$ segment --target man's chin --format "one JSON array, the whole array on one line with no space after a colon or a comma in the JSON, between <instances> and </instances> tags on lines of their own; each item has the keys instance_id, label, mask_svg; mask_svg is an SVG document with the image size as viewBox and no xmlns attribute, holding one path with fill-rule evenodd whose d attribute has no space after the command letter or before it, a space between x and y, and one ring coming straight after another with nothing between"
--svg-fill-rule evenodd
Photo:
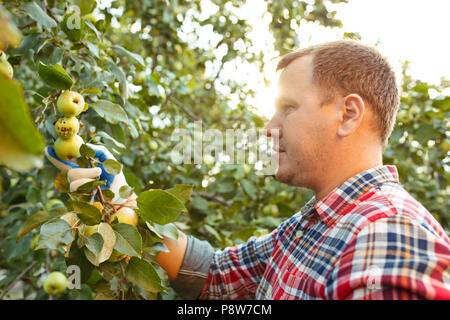
<instances>
[{"instance_id":1,"label":"man's chin","mask_svg":"<svg viewBox=\"0 0 450 320\"><path fill-rule=\"evenodd\" d=\"M276 179L282 183L291 184L292 181L294 176L292 172L288 172L290 171L282 168L280 167L279 167L275 175Z\"/></svg>"}]
</instances>

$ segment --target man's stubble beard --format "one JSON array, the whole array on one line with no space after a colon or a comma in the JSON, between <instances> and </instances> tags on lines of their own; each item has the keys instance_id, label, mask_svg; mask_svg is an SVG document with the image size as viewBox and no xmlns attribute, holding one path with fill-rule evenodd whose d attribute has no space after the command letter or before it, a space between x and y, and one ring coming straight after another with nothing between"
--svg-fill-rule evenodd
<instances>
[{"instance_id":1,"label":"man's stubble beard","mask_svg":"<svg viewBox=\"0 0 450 320\"><path fill-rule=\"evenodd\" d=\"M275 176L278 181L290 185L300 187L305 187L306 183L301 171L303 166L302 164L303 160L296 160L294 166L290 164L279 165L278 169ZM288 167L283 169L284 166L288 166Z\"/></svg>"}]
</instances>

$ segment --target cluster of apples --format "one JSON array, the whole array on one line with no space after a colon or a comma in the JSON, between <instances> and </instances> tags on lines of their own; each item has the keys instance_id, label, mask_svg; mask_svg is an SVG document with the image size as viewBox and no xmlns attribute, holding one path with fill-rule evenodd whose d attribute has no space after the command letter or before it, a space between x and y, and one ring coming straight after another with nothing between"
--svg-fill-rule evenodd
<instances>
[{"instance_id":1,"label":"cluster of apples","mask_svg":"<svg viewBox=\"0 0 450 320\"><path fill-rule=\"evenodd\" d=\"M54 148L57 156L61 159L71 161L79 157L80 153L79 149L84 142L82 138L77 134L79 130L80 126L79 120L76 117L84 110L85 102L82 95L73 91L65 91L58 96L57 104L58 110L64 115L57 120L54 126L56 132L59 137L55 142Z\"/></svg>"}]
</instances>

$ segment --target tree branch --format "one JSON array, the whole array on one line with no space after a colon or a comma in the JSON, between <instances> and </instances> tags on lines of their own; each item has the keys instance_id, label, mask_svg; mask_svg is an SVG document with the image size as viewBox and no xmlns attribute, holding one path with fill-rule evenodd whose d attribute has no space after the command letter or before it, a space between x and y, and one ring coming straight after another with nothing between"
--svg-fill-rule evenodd
<instances>
[{"instance_id":1,"label":"tree branch","mask_svg":"<svg viewBox=\"0 0 450 320\"><path fill-rule=\"evenodd\" d=\"M35 21L32 22L27 24L18 28L21 30L23 30L29 27L36 25L38 23Z\"/></svg>"},{"instance_id":2,"label":"tree branch","mask_svg":"<svg viewBox=\"0 0 450 320\"><path fill-rule=\"evenodd\" d=\"M0 300L4 298L4 297L15 285L33 266L37 263L37 261L33 261L23 272L18 275L15 279L5 290L0 297Z\"/></svg>"},{"instance_id":3,"label":"tree branch","mask_svg":"<svg viewBox=\"0 0 450 320\"><path fill-rule=\"evenodd\" d=\"M196 115L193 113L178 100L175 98L171 96L169 96L168 95L167 100L170 101L179 107L187 114L193 119L196 120L200 120L200 118Z\"/></svg>"},{"instance_id":4,"label":"tree branch","mask_svg":"<svg viewBox=\"0 0 450 320\"><path fill-rule=\"evenodd\" d=\"M197 193L199 196L207 200L219 203L225 206L225 207L229 207L230 205L229 203L219 196L215 195L211 195L202 193Z\"/></svg>"}]
</instances>

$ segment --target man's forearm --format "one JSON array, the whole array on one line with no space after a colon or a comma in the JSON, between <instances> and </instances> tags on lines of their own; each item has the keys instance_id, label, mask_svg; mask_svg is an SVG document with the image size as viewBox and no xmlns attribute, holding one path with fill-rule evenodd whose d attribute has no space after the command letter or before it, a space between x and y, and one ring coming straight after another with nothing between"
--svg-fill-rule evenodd
<instances>
[{"instance_id":1,"label":"man's forearm","mask_svg":"<svg viewBox=\"0 0 450 320\"><path fill-rule=\"evenodd\" d=\"M185 234L179 231L180 236L177 240L165 237L162 242L168 248L169 252L162 252L157 255L156 261L167 273L170 281L175 280L181 267L186 250L187 244L187 238Z\"/></svg>"}]
</instances>

